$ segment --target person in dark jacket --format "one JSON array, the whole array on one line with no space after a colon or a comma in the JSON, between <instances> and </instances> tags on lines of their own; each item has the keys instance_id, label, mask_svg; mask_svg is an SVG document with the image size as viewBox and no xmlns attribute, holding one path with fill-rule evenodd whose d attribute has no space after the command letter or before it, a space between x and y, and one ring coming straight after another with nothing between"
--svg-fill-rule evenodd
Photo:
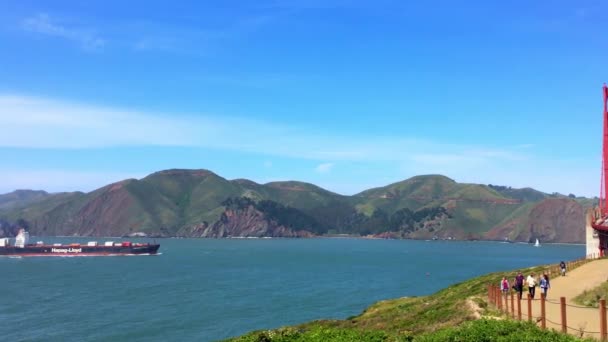
<instances>
[{"instance_id":1,"label":"person in dark jacket","mask_svg":"<svg viewBox=\"0 0 608 342\"><path fill-rule=\"evenodd\" d=\"M515 290L518 294L518 299L520 300L522 299L522 295L524 282L524 277L522 273L520 271L515 278L514 281L514 288Z\"/></svg>"}]
</instances>

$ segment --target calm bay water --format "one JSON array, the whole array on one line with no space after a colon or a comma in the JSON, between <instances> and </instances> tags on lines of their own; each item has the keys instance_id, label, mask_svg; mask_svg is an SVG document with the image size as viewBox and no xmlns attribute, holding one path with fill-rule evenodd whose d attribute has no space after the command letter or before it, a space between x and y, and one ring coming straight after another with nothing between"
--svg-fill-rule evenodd
<instances>
[{"instance_id":1,"label":"calm bay water","mask_svg":"<svg viewBox=\"0 0 608 342\"><path fill-rule=\"evenodd\" d=\"M252 330L273 328L324 318L342 319L359 313L372 303L383 299L430 294L449 285L486 273L579 258L585 254L583 245L543 245L539 249L527 244L480 242L339 239L161 239L160 256L53 258L0 258L0 330L4 341L212 341L242 334Z\"/></svg>"}]
</instances>

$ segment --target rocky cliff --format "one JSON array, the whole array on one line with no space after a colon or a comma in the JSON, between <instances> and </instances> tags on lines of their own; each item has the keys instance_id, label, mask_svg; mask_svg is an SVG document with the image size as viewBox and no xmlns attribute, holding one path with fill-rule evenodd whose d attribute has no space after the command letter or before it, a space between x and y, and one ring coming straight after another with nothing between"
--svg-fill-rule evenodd
<instances>
[{"instance_id":1,"label":"rocky cliff","mask_svg":"<svg viewBox=\"0 0 608 342\"><path fill-rule=\"evenodd\" d=\"M265 214L258 210L252 205L242 209L228 209L223 212L219 220L212 225L204 224L193 226L188 236L208 238L252 237L314 237L312 233L306 230L301 230L295 231L283 225L278 224L275 220L269 219Z\"/></svg>"}]
</instances>

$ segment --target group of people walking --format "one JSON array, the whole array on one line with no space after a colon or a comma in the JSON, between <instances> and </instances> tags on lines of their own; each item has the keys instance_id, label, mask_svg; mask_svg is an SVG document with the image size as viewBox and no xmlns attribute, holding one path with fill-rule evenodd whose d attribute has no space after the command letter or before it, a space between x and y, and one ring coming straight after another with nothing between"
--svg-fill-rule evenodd
<instances>
[{"instance_id":1,"label":"group of people walking","mask_svg":"<svg viewBox=\"0 0 608 342\"><path fill-rule=\"evenodd\" d=\"M548 274L542 274L538 279L533 272L525 278L521 271L517 273L513 281L512 287L506 277L502 278L500 285L501 290L504 296L507 296L510 290L512 289L516 291L518 295L518 299L521 300L524 288L526 285L531 298L534 299L536 292L536 287L539 286L541 291L541 296L545 298L547 297L548 290L551 286ZM562 276L565 276L566 266L563 261L559 264Z\"/></svg>"}]
</instances>

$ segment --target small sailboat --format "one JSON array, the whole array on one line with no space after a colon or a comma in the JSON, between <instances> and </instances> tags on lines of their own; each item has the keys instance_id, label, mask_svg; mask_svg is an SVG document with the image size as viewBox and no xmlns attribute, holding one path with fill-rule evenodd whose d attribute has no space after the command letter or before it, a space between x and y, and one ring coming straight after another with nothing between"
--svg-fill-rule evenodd
<instances>
[{"instance_id":1,"label":"small sailboat","mask_svg":"<svg viewBox=\"0 0 608 342\"><path fill-rule=\"evenodd\" d=\"M538 239L539 238L537 238L534 245L536 247L540 247L540 243Z\"/></svg>"}]
</instances>

